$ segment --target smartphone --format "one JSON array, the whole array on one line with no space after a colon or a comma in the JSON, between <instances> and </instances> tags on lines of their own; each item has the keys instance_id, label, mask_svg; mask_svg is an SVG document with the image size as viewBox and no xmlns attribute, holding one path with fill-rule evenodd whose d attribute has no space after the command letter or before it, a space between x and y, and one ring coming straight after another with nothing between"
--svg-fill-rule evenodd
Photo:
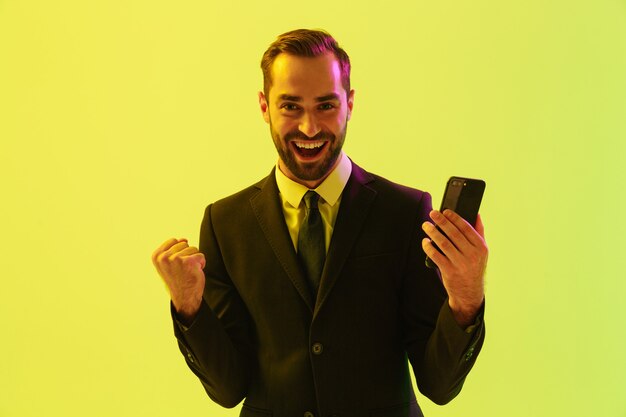
<instances>
[{"instance_id":1,"label":"smartphone","mask_svg":"<svg viewBox=\"0 0 626 417\"><path fill-rule=\"evenodd\" d=\"M474 227L475 225L479 209L486 185L483 180L460 177L453 176L448 180L442 201L440 211L442 212L446 209L452 210L458 214ZM437 268L436 264L427 256L426 259L426 265L430 268ZM432 242L437 250L442 251ZM439 231L443 233L439 227L437 227Z\"/></svg>"}]
</instances>

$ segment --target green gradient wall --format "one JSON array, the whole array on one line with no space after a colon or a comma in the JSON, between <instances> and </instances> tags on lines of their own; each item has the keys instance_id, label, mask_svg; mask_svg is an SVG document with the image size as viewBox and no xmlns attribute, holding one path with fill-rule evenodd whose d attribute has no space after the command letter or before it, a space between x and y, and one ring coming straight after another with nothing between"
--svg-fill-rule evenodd
<instances>
[{"instance_id":1,"label":"green gradient wall","mask_svg":"<svg viewBox=\"0 0 626 417\"><path fill-rule=\"evenodd\" d=\"M345 46L352 59L355 104L345 151L361 166L398 182L431 191L437 206L449 175L479 176L488 182L482 211L490 252L487 288L487 343L459 398L442 408L420 397L426 416L511 417L625 417L626 413L625 203L626 115L626 1L618 0L500 2L487 0L464 1L342 2L323 0L313 3L118 0L110 1L0 0L0 339L0 416L238 416L238 410L223 410L211 402L178 353L169 318L168 297L149 259L154 248L168 237L187 237L196 244L204 206L266 175L277 159L255 95L261 87L260 55L277 34L296 28L326 28Z\"/></svg>"}]
</instances>

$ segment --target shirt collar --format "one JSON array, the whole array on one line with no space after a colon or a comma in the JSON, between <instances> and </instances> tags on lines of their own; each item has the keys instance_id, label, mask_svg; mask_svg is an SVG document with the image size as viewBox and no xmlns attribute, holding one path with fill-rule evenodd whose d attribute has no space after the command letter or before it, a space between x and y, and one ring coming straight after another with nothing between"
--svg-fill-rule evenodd
<instances>
[{"instance_id":1,"label":"shirt collar","mask_svg":"<svg viewBox=\"0 0 626 417\"><path fill-rule=\"evenodd\" d=\"M328 176L315 190L328 205L334 206L339 199L351 174L352 168L352 163L342 150L340 157L340 161ZM277 163L275 171L276 180L279 191L285 200L294 208L298 208L304 195L309 189L305 186L290 179L281 171Z\"/></svg>"}]
</instances>

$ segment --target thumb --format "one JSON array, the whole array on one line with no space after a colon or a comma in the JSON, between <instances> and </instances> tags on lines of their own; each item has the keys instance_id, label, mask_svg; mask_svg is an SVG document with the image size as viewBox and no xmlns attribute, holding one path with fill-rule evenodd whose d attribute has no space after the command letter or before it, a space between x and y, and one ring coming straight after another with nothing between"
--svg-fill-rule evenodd
<instances>
[{"instance_id":1,"label":"thumb","mask_svg":"<svg viewBox=\"0 0 626 417\"><path fill-rule=\"evenodd\" d=\"M206 265L206 260L204 254L200 252L198 252L194 254L189 256L189 258L193 260L194 262L195 263L199 265L201 269L204 269Z\"/></svg>"},{"instance_id":2,"label":"thumb","mask_svg":"<svg viewBox=\"0 0 626 417\"><path fill-rule=\"evenodd\" d=\"M480 214L478 214L477 217L476 222L475 229L478 233L483 239L485 238L484 227Z\"/></svg>"}]
</instances>

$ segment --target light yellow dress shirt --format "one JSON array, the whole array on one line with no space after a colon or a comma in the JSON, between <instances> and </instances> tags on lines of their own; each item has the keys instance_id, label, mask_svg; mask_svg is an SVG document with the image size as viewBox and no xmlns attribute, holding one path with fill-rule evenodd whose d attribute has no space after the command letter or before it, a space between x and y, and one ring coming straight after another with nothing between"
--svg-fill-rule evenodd
<instances>
[{"instance_id":1,"label":"light yellow dress shirt","mask_svg":"<svg viewBox=\"0 0 626 417\"><path fill-rule=\"evenodd\" d=\"M342 152L340 156L340 162L324 181L314 190L320 195L319 210L324 224L326 252L328 250L340 204L341 196L352 170L352 164L348 157ZM297 252L298 233L306 213L306 209L303 197L309 188L290 179L281 172L277 164L275 174L277 184L282 205L283 212L293 245Z\"/></svg>"}]
</instances>

